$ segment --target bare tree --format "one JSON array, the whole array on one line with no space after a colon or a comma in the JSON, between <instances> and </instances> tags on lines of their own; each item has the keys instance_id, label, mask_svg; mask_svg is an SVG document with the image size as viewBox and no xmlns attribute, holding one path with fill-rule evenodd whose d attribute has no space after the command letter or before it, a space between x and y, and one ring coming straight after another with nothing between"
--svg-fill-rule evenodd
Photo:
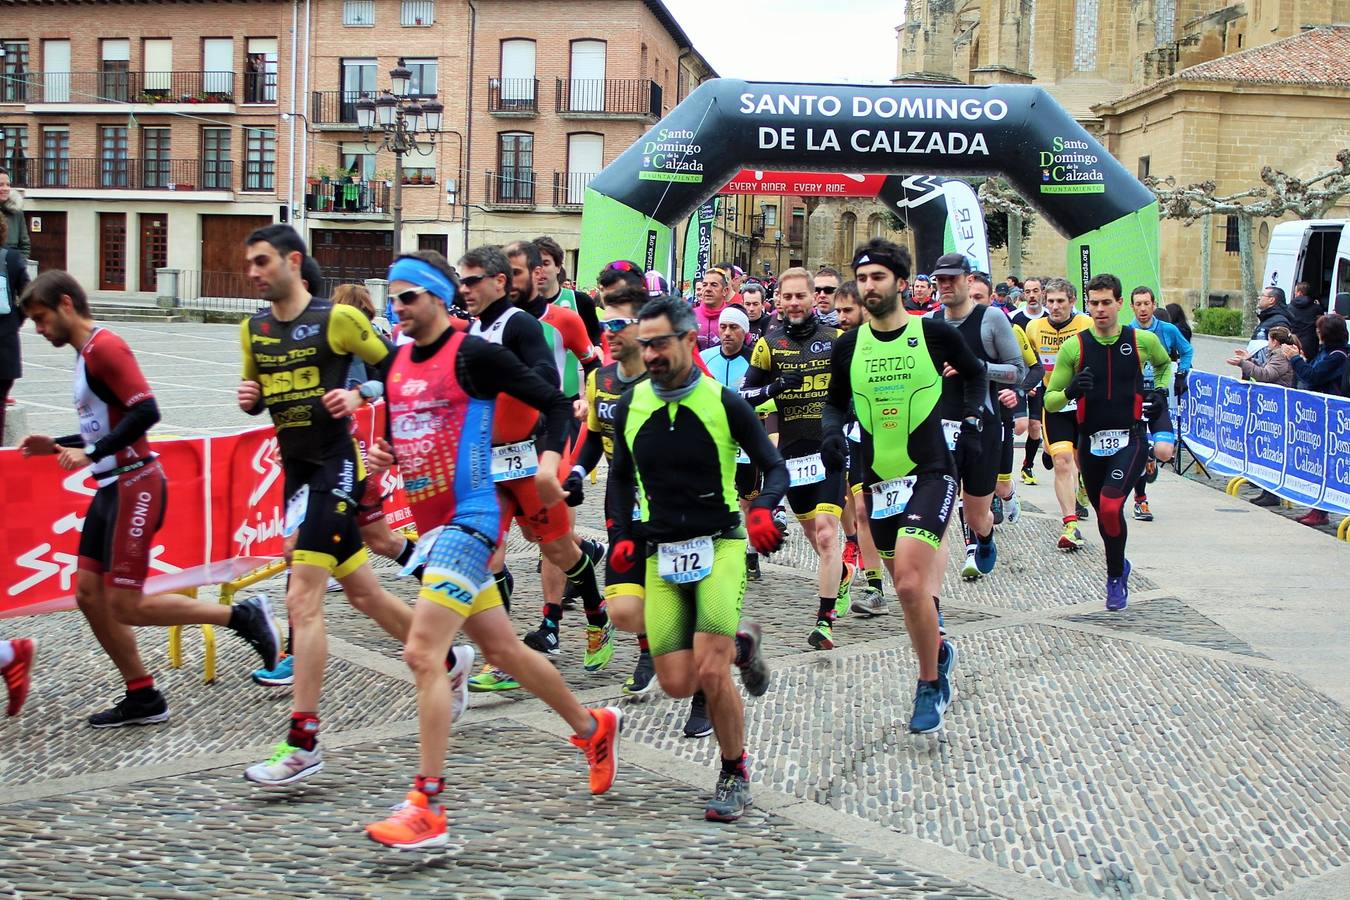
<instances>
[{"instance_id":1,"label":"bare tree","mask_svg":"<svg viewBox=\"0 0 1350 900\"><path fill-rule=\"evenodd\" d=\"M1335 154L1338 165L1307 179L1301 179L1269 166L1261 168L1260 178L1264 185L1223 196L1216 196L1216 183L1210 180L1179 187L1172 176L1163 179L1145 178L1144 182L1158 199L1163 217L1180 220L1187 226L1207 216L1220 215L1233 217L1237 220L1244 328L1255 327L1257 287L1251 229L1256 220L1292 213L1301 219L1321 218L1350 190L1350 147Z\"/></svg>"}]
</instances>

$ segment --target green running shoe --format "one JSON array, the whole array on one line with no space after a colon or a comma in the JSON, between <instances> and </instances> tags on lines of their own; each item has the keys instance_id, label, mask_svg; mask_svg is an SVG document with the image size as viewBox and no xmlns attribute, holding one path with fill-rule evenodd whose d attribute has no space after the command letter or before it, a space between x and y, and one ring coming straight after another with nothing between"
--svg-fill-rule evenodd
<instances>
[{"instance_id":1,"label":"green running shoe","mask_svg":"<svg viewBox=\"0 0 1350 900\"><path fill-rule=\"evenodd\" d=\"M851 605L851 586L857 571L855 566L845 563L846 572L841 579L836 601L835 612L837 618L847 615Z\"/></svg>"},{"instance_id":2,"label":"green running shoe","mask_svg":"<svg viewBox=\"0 0 1350 900\"><path fill-rule=\"evenodd\" d=\"M472 692L498 692L520 689L520 683L506 672L488 665L477 675L469 679L468 690Z\"/></svg>"},{"instance_id":3,"label":"green running shoe","mask_svg":"<svg viewBox=\"0 0 1350 900\"><path fill-rule=\"evenodd\" d=\"M832 629L830 623L824 620L818 620L817 624L808 637L808 643L813 649L822 650L833 649L835 645L832 638Z\"/></svg>"},{"instance_id":4,"label":"green running shoe","mask_svg":"<svg viewBox=\"0 0 1350 900\"><path fill-rule=\"evenodd\" d=\"M584 669L589 672L596 672L607 667L613 656L614 646L612 639L613 623L608 621L604 626L587 626L587 649L584 655Z\"/></svg>"}]
</instances>

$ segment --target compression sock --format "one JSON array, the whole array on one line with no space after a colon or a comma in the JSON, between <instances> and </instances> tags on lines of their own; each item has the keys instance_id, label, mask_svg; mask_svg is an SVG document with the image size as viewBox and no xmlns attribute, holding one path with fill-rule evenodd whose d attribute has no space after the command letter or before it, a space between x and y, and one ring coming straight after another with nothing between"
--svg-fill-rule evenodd
<instances>
[{"instance_id":1,"label":"compression sock","mask_svg":"<svg viewBox=\"0 0 1350 900\"><path fill-rule=\"evenodd\" d=\"M565 573L567 579L576 589L582 601L588 624L592 626L604 627L609 621L603 598L599 592L594 565L591 559L586 553L582 552L573 568Z\"/></svg>"},{"instance_id":2,"label":"compression sock","mask_svg":"<svg viewBox=\"0 0 1350 900\"><path fill-rule=\"evenodd\" d=\"M545 603L543 607L543 618L550 623L555 628L557 628L563 616L563 608L561 604L553 603Z\"/></svg>"},{"instance_id":3,"label":"compression sock","mask_svg":"<svg viewBox=\"0 0 1350 900\"><path fill-rule=\"evenodd\" d=\"M645 632L637 634L637 639L640 653L650 654L650 648L647 634Z\"/></svg>"},{"instance_id":4,"label":"compression sock","mask_svg":"<svg viewBox=\"0 0 1350 900\"><path fill-rule=\"evenodd\" d=\"M1032 469L1036 455L1041 443L1041 439L1027 438L1025 444L1025 454L1022 469Z\"/></svg>"},{"instance_id":5,"label":"compression sock","mask_svg":"<svg viewBox=\"0 0 1350 900\"><path fill-rule=\"evenodd\" d=\"M141 701L151 700L157 693L153 676L147 675L139 678L131 679L126 681L126 693L128 698Z\"/></svg>"},{"instance_id":6,"label":"compression sock","mask_svg":"<svg viewBox=\"0 0 1350 900\"><path fill-rule=\"evenodd\" d=\"M870 587L877 591L881 591L883 586L882 574L881 569L865 569L865 576Z\"/></svg>"},{"instance_id":7,"label":"compression sock","mask_svg":"<svg viewBox=\"0 0 1350 900\"><path fill-rule=\"evenodd\" d=\"M835 609L837 602L837 597L820 597L817 621L824 621L833 626L836 619L835 613Z\"/></svg>"},{"instance_id":8,"label":"compression sock","mask_svg":"<svg viewBox=\"0 0 1350 900\"><path fill-rule=\"evenodd\" d=\"M313 751L316 745L319 728L319 718L315 712L293 712L290 718L287 742L290 746L309 751Z\"/></svg>"},{"instance_id":9,"label":"compression sock","mask_svg":"<svg viewBox=\"0 0 1350 900\"><path fill-rule=\"evenodd\" d=\"M738 758L728 759L724 757L721 761L722 765L722 773L728 775L734 775L749 780L748 767L748 755L744 751Z\"/></svg>"}]
</instances>

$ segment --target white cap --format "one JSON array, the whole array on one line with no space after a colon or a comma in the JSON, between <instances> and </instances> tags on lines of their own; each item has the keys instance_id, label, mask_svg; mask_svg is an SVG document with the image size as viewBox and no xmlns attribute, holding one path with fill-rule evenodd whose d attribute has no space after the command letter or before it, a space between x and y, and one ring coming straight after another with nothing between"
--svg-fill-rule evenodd
<instances>
[{"instance_id":1,"label":"white cap","mask_svg":"<svg viewBox=\"0 0 1350 900\"><path fill-rule=\"evenodd\" d=\"M743 331L749 332L749 321L748 316L745 311L738 306L730 305L722 310L719 317L719 325L728 323L739 326Z\"/></svg>"}]
</instances>

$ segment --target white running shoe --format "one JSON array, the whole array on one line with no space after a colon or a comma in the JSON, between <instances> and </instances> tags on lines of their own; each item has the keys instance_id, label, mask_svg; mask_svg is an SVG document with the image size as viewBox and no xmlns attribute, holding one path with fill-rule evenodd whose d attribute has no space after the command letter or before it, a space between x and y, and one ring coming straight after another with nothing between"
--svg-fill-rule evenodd
<instances>
[{"instance_id":1,"label":"white running shoe","mask_svg":"<svg viewBox=\"0 0 1350 900\"><path fill-rule=\"evenodd\" d=\"M279 787L289 785L322 771L323 767L322 750L317 744L312 752L296 748L283 741L275 746L273 756L266 761L250 767L244 774L246 779L256 784L266 787Z\"/></svg>"},{"instance_id":2,"label":"white running shoe","mask_svg":"<svg viewBox=\"0 0 1350 900\"><path fill-rule=\"evenodd\" d=\"M459 721L469 707L470 703L468 684L470 673L476 659L476 650L472 645L463 644L452 647L454 662L449 674L452 694L451 723Z\"/></svg>"}]
</instances>

